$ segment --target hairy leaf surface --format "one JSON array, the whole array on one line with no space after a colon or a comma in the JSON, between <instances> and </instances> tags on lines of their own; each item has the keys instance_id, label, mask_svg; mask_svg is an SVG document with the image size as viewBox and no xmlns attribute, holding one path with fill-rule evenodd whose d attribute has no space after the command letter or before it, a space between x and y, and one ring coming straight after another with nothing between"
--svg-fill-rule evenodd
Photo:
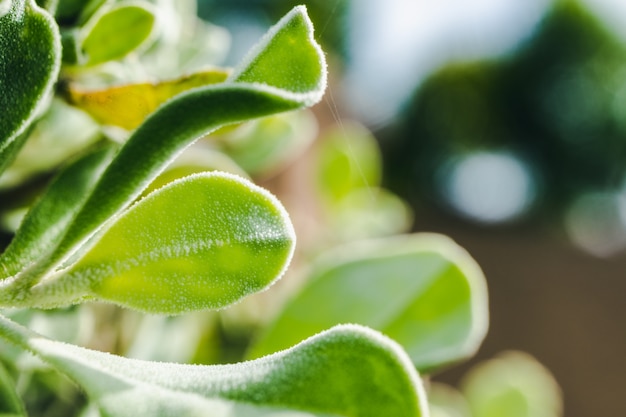
<instances>
[{"instance_id":1,"label":"hairy leaf surface","mask_svg":"<svg viewBox=\"0 0 626 417\"><path fill-rule=\"evenodd\" d=\"M407 356L395 342L370 329L354 325L338 326L310 338L287 350L252 361L229 365L199 366L139 361L98 352L46 339L0 316L0 336L33 352L81 385L106 417L167 416L200 416L209 413L212 417L257 416L272 416L272 411L299 410L316 414L352 417L419 417L428 415L424 394L420 379Z\"/></svg>"},{"instance_id":2,"label":"hairy leaf surface","mask_svg":"<svg viewBox=\"0 0 626 417\"><path fill-rule=\"evenodd\" d=\"M340 323L357 323L371 327L384 333L400 343L420 370L430 370L473 354L484 337L487 328L488 314L485 281L480 269L464 250L442 235L419 234L405 237L397 237L368 242L362 245L348 245L341 251L335 250L330 257L320 261L311 274L307 285L289 303L252 348L249 357L258 357L280 350L321 330Z\"/></svg>"},{"instance_id":3,"label":"hairy leaf surface","mask_svg":"<svg viewBox=\"0 0 626 417\"><path fill-rule=\"evenodd\" d=\"M67 295L62 292L73 287L79 297L90 296L148 312L174 314L194 310L224 307L249 294L262 290L279 278L291 259L295 243L295 235L287 214L278 201L266 191L248 181L230 174L220 173L202 173L178 180L152 193L129 209L117 221L80 260L58 278L49 280L32 289L36 297L41 293L53 296L61 290L61 303Z\"/></svg>"},{"instance_id":4,"label":"hairy leaf surface","mask_svg":"<svg viewBox=\"0 0 626 417\"><path fill-rule=\"evenodd\" d=\"M75 213L79 210L87 195L112 157L115 149L114 145L109 145L83 157L67 167L57 178L29 211L7 249L0 256L0 273L2 278L14 276L27 267L38 260L39 256L47 251L50 246L54 246L72 220Z\"/></svg>"},{"instance_id":5,"label":"hairy leaf surface","mask_svg":"<svg viewBox=\"0 0 626 417\"><path fill-rule=\"evenodd\" d=\"M9 159L16 154L16 148L24 141L14 144L16 140L34 120L51 91L60 67L60 39L59 30L53 19L36 5L35 0L11 0L8 13L0 16L0 108L2 112L0 119L0 171L5 168Z\"/></svg>"},{"instance_id":6,"label":"hairy leaf surface","mask_svg":"<svg viewBox=\"0 0 626 417\"><path fill-rule=\"evenodd\" d=\"M312 37L312 26L303 7L297 7L275 26L261 43L262 49L254 51L262 58L249 58L244 68L238 70L224 83L190 90L177 96L162 106L137 129L112 162L79 212L55 251L46 261L51 265L57 264L82 243L106 221L116 215L135 199L166 166L190 144L198 138L222 126L284 111L299 109L313 104L321 99L326 84L325 62L322 52ZM290 67L293 61L297 64L296 69L305 62L316 71L307 71L300 76L293 70L282 72L284 79L264 70L272 58L282 60L273 64L278 67ZM262 65L262 69L256 70L256 65ZM265 53L268 48L273 53Z\"/></svg>"}]
</instances>

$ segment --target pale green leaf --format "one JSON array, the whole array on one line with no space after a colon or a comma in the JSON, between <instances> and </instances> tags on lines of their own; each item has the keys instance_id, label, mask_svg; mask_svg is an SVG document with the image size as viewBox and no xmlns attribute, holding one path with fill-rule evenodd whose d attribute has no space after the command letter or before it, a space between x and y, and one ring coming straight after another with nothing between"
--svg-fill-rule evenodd
<instances>
[{"instance_id":1,"label":"pale green leaf","mask_svg":"<svg viewBox=\"0 0 626 417\"><path fill-rule=\"evenodd\" d=\"M469 403L473 417L561 417L563 413L563 402L559 386L548 370L533 357L523 352L506 352L492 359L479 364L469 371L462 384L462 390Z\"/></svg>"},{"instance_id":2,"label":"pale green leaf","mask_svg":"<svg viewBox=\"0 0 626 417\"><path fill-rule=\"evenodd\" d=\"M99 406L103 415L108 417L165 416L203 416L222 417L303 415L284 411L291 410L324 415L359 417L419 417L428 415L425 398L420 379L407 356L395 342L370 329L354 325L339 326L319 334L287 350L257 360L229 365L200 366L150 362L123 358L46 339L0 316L0 336L7 339L36 354L76 381Z\"/></svg>"},{"instance_id":3,"label":"pale green leaf","mask_svg":"<svg viewBox=\"0 0 626 417\"><path fill-rule=\"evenodd\" d=\"M82 40L81 45L82 52L86 58L86 63L93 65L122 58L149 41L154 30L156 21L156 16L150 4L145 2L135 2L128 4L119 4L111 8L95 14L81 31Z\"/></svg>"},{"instance_id":4,"label":"pale green leaf","mask_svg":"<svg viewBox=\"0 0 626 417\"><path fill-rule=\"evenodd\" d=\"M456 389L450 386L441 383L431 382L428 387L427 395L430 409L431 417L472 417L467 401L461 393Z\"/></svg>"},{"instance_id":5,"label":"pale green leaf","mask_svg":"<svg viewBox=\"0 0 626 417\"><path fill-rule=\"evenodd\" d=\"M320 100L325 88L326 77L324 56L312 37L312 28L304 7L297 7L269 31L273 36L263 40L262 45L274 51L286 50L285 54L266 54L264 49L257 51L263 59L248 59L249 66L235 72L246 74L244 84L236 76L225 83L192 89L179 95L167 102L141 125L129 139L104 173L62 240L58 244L51 255L46 257L47 264L53 266L63 259L92 234L106 221L132 202L171 161L196 139L222 126L285 111L298 109L311 105ZM264 71L255 71L256 64L266 65L272 57L282 60L273 63L277 66L290 67L292 60L301 65L304 59L313 68L317 68L315 74L308 72L306 80L291 72L285 75L293 79L279 79L275 74L267 80L253 77L253 74L266 75ZM290 58L282 62L286 54ZM312 89L304 91L304 85Z\"/></svg>"},{"instance_id":6,"label":"pale green leaf","mask_svg":"<svg viewBox=\"0 0 626 417\"><path fill-rule=\"evenodd\" d=\"M9 417L26 417L26 413L22 402L16 391L15 383L1 363L0 364L0 416Z\"/></svg>"},{"instance_id":7,"label":"pale green leaf","mask_svg":"<svg viewBox=\"0 0 626 417\"><path fill-rule=\"evenodd\" d=\"M355 123L343 123L332 128L322 139L317 152L317 173L318 191L327 203L333 204L354 190L370 187L376 187L380 185L382 170L382 164L380 150L375 138L365 127Z\"/></svg>"},{"instance_id":8,"label":"pale green leaf","mask_svg":"<svg viewBox=\"0 0 626 417\"><path fill-rule=\"evenodd\" d=\"M37 6L34 0L11 0L8 12L0 16L0 108L2 112L0 119L0 168L5 168L9 159L16 154L16 140L32 122L46 103L46 98L50 95L60 67L60 37L58 28L52 18Z\"/></svg>"},{"instance_id":9,"label":"pale green leaf","mask_svg":"<svg viewBox=\"0 0 626 417\"><path fill-rule=\"evenodd\" d=\"M10 188L18 186L37 176L48 174L58 168L69 159L82 152L100 138L99 127L88 115L58 99L53 99L48 109L28 131L28 139L6 171L0 176L0 188Z\"/></svg>"},{"instance_id":10,"label":"pale green leaf","mask_svg":"<svg viewBox=\"0 0 626 417\"><path fill-rule=\"evenodd\" d=\"M463 249L444 236L429 234L416 234L348 245L341 250L336 249L326 258L319 261L310 274L308 282L294 298L290 300L279 315L251 348L249 357L258 357L286 348L294 343L333 325L341 323L358 323L381 331L401 344L419 369L427 371L464 358L474 353L486 333L488 318L486 287L483 275L476 263Z\"/></svg>"},{"instance_id":11,"label":"pale green leaf","mask_svg":"<svg viewBox=\"0 0 626 417\"><path fill-rule=\"evenodd\" d=\"M355 188L328 208L329 236L335 240L350 241L387 236L408 232L411 227L413 216L410 206L396 195L382 188L376 187Z\"/></svg>"},{"instance_id":12,"label":"pale green leaf","mask_svg":"<svg viewBox=\"0 0 626 417\"><path fill-rule=\"evenodd\" d=\"M54 246L63 233L86 198L87 192L92 188L102 171L110 161L115 150L115 145L107 145L79 159L67 167L52 183L30 210L22 222L15 236L8 247L0 256L0 273L3 278L14 276L37 261L41 255L47 251L50 246Z\"/></svg>"},{"instance_id":13,"label":"pale green leaf","mask_svg":"<svg viewBox=\"0 0 626 417\"><path fill-rule=\"evenodd\" d=\"M295 236L287 214L277 200L266 191L245 180L230 174L220 173L202 173L173 182L154 192L133 206L118 219L83 257L56 279L50 278L32 289L33 297L40 300L39 305L46 305L45 295L50 295L53 305L60 294L60 302L74 301L66 291L76 292L75 298L94 297L146 312L175 314L193 310L221 308L233 303L245 296L266 288L282 275L290 260L295 245Z\"/></svg>"},{"instance_id":14,"label":"pale green leaf","mask_svg":"<svg viewBox=\"0 0 626 417\"><path fill-rule=\"evenodd\" d=\"M218 138L217 145L220 149L231 157L252 176L266 176L275 173L300 156L316 137L318 130L317 121L312 113L307 111L300 111L268 117L244 124L237 129Z\"/></svg>"}]
</instances>

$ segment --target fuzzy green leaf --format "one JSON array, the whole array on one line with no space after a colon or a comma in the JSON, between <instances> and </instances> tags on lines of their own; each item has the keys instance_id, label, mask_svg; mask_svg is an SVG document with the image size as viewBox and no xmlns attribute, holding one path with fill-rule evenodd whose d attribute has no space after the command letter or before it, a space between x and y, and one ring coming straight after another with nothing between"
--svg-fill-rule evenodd
<instances>
[{"instance_id":1,"label":"fuzzy green leaf","mask_svg":"<svg viewBox=\"0 0 626 417\"><path fill-rule=\"evenodd\" d=\"M0 16L0 108L2 112L0 119L0 168L6 168L7 160L16 153L16 140L32 122L50 94L60 68L60 37L58 28L52 18L37 6L34 0L11 0L8 12Z\"/></svg>"},{"instance_id":2,"label":"fuzzy green leaf","mask_svg":"<svg viewBox=\"0 0 626 417\"><path fill-rule=\"evenodd\" d=\"M257 360L229 365L198 366L139 361L106 354L46 339L0 316L0 336L34 353L77 382L98 405L105 417L164 416L182 417L210 415L216 417L284 415L285 410L298 410L315 414L356 417L419 417L427 415L427 407L421 382L408 357L396 343L373 330L354 325L338 326L315 336L287 350Z\"/></svg>"},{"instance_id":3,"label":"fuzzy green leaf","mask_svg":"<svg viewBox=\"0 0 626 417\"><path fill-rule=\"evenodd\" d=\"M310 104L317 102L326 86L326 64L321 49L313 37L313 27L308 17L304 6L298 6L272 27L259 43L252 49L242 63L233 72L229 78L230 80L245 83L259 83L267 85L299 95L310 96Z\"/></svg>"},{"instance_id":4,"label":"fuzzy green leaf","mask_svg":"<svg viewBox=\"0 0 626 417\"><path fill-rule=\"evenodd\" d=\"M233 303L246 295L262 290L272 284L286 269L294 249L295 236L287 214L277 200L266 191L241 178L226 173L201 173L178 180L152 193L125 212L81 259L57 279L49 279L31 290L36 298L42 293L56 295L57 289L78 291L78 297L90 296L148 312L174 314L207 308L216 309ZM62 292L60 301L72 298Z\"/></svg>"},{"instance_id":5,"label":"fuzzy green leaf","mask_svg":"<svg viewBox=\"0 0 626 417\"><path fill-rule=\"evenodd\" d=\"M156 17L149 4L144 2L138 2L128 5L121 4L103 12L95 15L92 18L82 30L82 52L86 57L87 63L92 65L122 58L148 41L154 29Z\"/></svg>"},{"instance_id":6,"label":"fuzzy green leaf","mask_svg":"<svg viewBox=\"0 0 626 417\"><path fill-rule=\"evenodd\" d=\"M239 77L232 77L224 83L193 89L175 97L150 116L133 134L107 169L56 249L46 260L51 265L57 264L82 243L106 221L132 202L171 161L195 140L222 126L285 111L299 109L313 104L320 100L325 88L326 78L324 56L312 37L312 26L303 7L297 7L280 21L270 32L274 36L263 40L261 45L274 51L289 51L274 57L281 60L288 54L289 59L273 63L278 67L290 67L292 59L301 65L303 61L302 54L310 66L317 69L315 74L307 72L307 78L298 77L292 72L285 74L286 80L273 75L267 80L252 75L266 76L265 71L254 71L255 66L260 62L265 66L273 55L264 54L265 48L258 52L264 59L248 59L248 66L234 72L246 74L244 84Z\"/></svg>"},{"instance_id":7,"label":"fuzzy green leaf","mask_svg":"<svg viewBox=\"0 0 626 417\"><path fill-rule=\"evenodd\" d=\"M39 256L56 243L86 198L87 192L91 189L106 166L111 160L115 148L111 144L85 156L67 167L50 186L28 213L7 249L0 256L0 273L3 278L14 276L38 260Z\"/></svg>"},{"instance_id":8,"label":"fuzzy green leaf","mask_svg":"<svg viewBox=\"0 0 626 417\"><path fill-rule=\"evenodd\" d=\"M480 269L464 250L447 238L437 235L419 234L411 236L383 239L345 247L343 251L334 250L330 257L319 262L312 272L307 285L287 305L249 352L249 357L258 357L280 350L321 330L340 323L357 323L371 327L384 333L400 343L420 370L430 370L473 354L484 337L487 328L488 314L485 281Z\"/></svg>"}]
</instances>

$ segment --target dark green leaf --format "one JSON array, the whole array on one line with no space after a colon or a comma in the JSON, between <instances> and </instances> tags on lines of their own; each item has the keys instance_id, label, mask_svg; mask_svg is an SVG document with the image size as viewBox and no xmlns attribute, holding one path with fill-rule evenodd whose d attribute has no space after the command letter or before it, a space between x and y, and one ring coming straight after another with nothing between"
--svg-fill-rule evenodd
<instances>
[{"instance_id":1,"label":"dark green leaf","mask_svg":"<svg viewBox=\"0 0 626 417\"><path fill-rule=\"evenodd\" d=\"M14 142L32 122L45 104L58 74L60 63L60 37L57 25L48 14L37 6L34 0L11 0L8 13L0 16L0 108L2 112L0 119L0 168L4 166L3 161L16 153Z\"/></svg>"},{"instance_id":2,"label":"dark green leaf","mask_svg":"<svg viewBox=\"0 0 626 417\"><path fill-rule=\"evenodd\" d=\"M14 276L38 260L41 255L47 251L50 246L54 246L86 198L87 192L91 189L103 170L110 161L116 148L111 145L83 157L67 167L50 186L28 213L7 249L0 256L0 272L3 278Z\"/></svg>"},{"instance_id":3,"label":"dark green leaf","mask_svg":"<svg viewBox=\"0 0 626 417\"><path fill-rule=\"evenodd\" d=\"M15 383L1 363L0 364L0 416L5 417L26 417L26 413L23 404L16 391Z\"/></svg>"}]
</instances>

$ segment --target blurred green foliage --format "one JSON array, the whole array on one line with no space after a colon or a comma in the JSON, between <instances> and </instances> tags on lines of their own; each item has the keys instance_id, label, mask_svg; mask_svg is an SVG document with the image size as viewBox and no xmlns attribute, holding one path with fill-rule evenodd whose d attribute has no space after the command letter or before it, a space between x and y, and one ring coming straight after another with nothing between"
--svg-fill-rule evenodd
<instances>
[{"instance_id":1,"label":"blurred green foliage","mask_svg":"<svg viewBox=\"0 0 626 417\"><path fill-rule=\"evenodd\" d=\"M453 63L436 72L419 87L402 117L403 121L383 140L388 185L417 204L426 202L446 206L438 175L448 159L478 151L511 152L524 161L532 174L539 197L537 207L559 215L579 194L593 190L615 190L621 187L626 169L626 127L625 100L626 46L613 35L580 4L574 1L557 1L533 35L508 56L495 60Z\"/></svg>"}]
</instances>

